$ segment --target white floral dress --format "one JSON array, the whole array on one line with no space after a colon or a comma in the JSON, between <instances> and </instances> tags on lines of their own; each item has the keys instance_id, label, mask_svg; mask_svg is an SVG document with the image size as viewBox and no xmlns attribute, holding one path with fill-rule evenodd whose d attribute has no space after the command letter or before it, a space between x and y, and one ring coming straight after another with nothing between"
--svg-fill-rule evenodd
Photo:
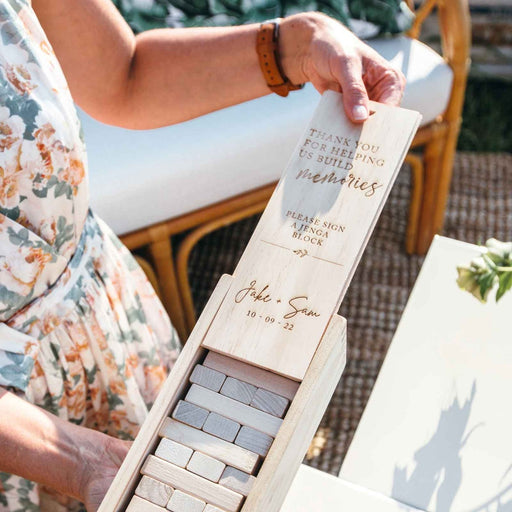
<instances>
[{"instance_id":1,"label":"white floral dress","mask_svg":"<svg viewBox=\"0 0 512 512\"><path fill-rule=\"evenodd\" d=\"M28 0L0 0L0 384L64 419L122 438L134 437L178 353L179 343L166 314L144 275L129 252L103 223L88 210L87 166L85 150L74 105L60 67ZM70 510L81 506L60 498L17 476L0 473L0 511L38 511L42 498L52 511L59 509L58 501Z\"/></svg>"}]
</instances>

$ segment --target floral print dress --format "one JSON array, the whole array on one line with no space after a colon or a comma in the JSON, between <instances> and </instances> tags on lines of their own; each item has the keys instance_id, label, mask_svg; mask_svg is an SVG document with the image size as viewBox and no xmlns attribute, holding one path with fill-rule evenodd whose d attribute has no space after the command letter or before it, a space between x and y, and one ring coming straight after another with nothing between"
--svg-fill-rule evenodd
<instances>
[{"instance_id":1,"label":"floral print dress","mask_svg":"<svg viewBox=\"0 0 512 512\"><path fill-rule=\"evenodd\" d=\"M179 343L168 318L149 283L131 255L104 223L88 210L87 166L85 149L75 108L62 71L28 0L0 0L0 385L68 421L129 440L135 436L178 353ZM0 511L79 510L81 506L16 476L0 473Z\"/></svg>"}]
</instances>

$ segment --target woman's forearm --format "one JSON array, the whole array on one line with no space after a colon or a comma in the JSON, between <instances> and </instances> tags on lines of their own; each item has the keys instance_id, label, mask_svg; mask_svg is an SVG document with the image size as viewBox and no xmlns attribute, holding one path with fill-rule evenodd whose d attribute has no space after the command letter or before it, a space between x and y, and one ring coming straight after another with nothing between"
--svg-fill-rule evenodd
<instances>
[{"instance_id":1,"label":"woman's forearm","mask_svg":"<svg viewBox=\"0 0 512 512\"><path fill-rule=\"evenodd\" d=\"M88 500L88 487L93 471L100 471L105 461L105 452L111 451L111 438L103 434L67 422L47 413L38 407L29 403L0 387L0 471L14 474L52 488L65 495L84 501Z\"/></svg>"},{"instance_id":2,"label":"woman's forearm","mask_svg":"<svg viewBox=\"0 0 512 512\"><path fill-rule=\"evenodd\" d=\"M93 116L105 122L132 128L150 128L177 123L205 113L270 93L259 66L256 50L256 36L259 25L255 24L233 27L218 27L150 30L135 37L109 0L33 0L33 5L62 66L75 101ZM313 16L297 16L283 22L281 33L285 40L287 54L293 53L299 44L298 39L307 37L308 19ZM306 80L296 72L294 65L287 65L291 81Z\"/></svg>"},{"instance_id":3,"label":"woman's forearm","mask_svg":"<svg viewBox=\"0 0 512 512\"><path fill-rule=\"evenodd\" d=\"M152 128L177 123L221 108L270 93L261 72L256 51L257 24L234 27L218 27L183 29L164 29L149 31L135 37L110 0L33 0L33 5L61 63L75 101L94 117L106 123L132 128ZM292 83L311 81L320 92L331 89L343 92L345 112L356 123L368 117L368 99L394 104L399 104L405 84L404 77L368 46L358 39L338 22L318 13L303 13L285 18L281 23L279 49L283 70Z\"/></svg>"}]
</instances>

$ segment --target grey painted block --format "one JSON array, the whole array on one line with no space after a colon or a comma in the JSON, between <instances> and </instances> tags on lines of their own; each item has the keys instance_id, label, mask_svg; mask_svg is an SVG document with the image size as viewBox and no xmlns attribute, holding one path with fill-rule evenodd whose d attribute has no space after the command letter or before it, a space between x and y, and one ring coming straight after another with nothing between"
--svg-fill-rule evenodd
<instances>
[{"instance_id":1,"label":"grey painted block","mask_svg":"<svg viewBox=\"0 0 512 512\"><path fill-rule=\"evenodd\" d=\"M235 440L235 444L239 446L247 449L262 456L266 456L273 441L272 437L264 433L258 431L250 427L243 426L240 430Z\"/></svg>"},{"instance_id":2,"label":"grey painted block","mask_svg":"<svg viewBox=\"0 0 512 512\"><path fill-rule=\"evenodd\" d=\"M256 392L250 404L253 407L281 418L283 417L289 404L289 400L281 396L261 388L259 388Z\"/></svg>"},{"instance_id":3,"label":"grey painted block","mask_svg":"<svg viewBox=\"0 0 512 512\"><path fill-rule=\"evenodd\" d=\"M189 425L199 429L202 428L209 414L209 411L194 404L189 403L185 401L180 400L172 413L172 417L177 420L181 422Z\"/></svg>"},{"instance_id":4,"label":"grey painted block","mask_svg":"<svg viewBox=\"0 0 512 512\"><path fill-rule=\"evenodd\" d=\"M226 375L222 373L207 367L198 364L195 367L190 377L190 382L206 387L214 391L218 392L226 379Z\"/></svg>"},{"instance_id":5,"label":"grey painted block","mask_svg":"<svg viewBox=\"0 0 512 512\"><path fill-rule=\"evenodd\" d=\"M143 476L135 491L135 495L145 499L157 505L165 507L171 497L173 490L171 487L148 476Z\"/></svg>"},{"instance_id":6,"label":"grey painted block","mask_svg":"<svg viewBox=\"0 0 512 512\"><path fill-rule=\"evenodd\" d=\"M257 389L256 387L252 385L231 377L228 377L221 388L220 393L231 398L248 405L251 401L256 393Z\"/></svg>"},{"instance_id":7,"label":"grey painted block","mask_svg":"<svg viewBox=\"0 0 512 512\"><path fill-rule=\"evenodd\" d=\"M176 490L173 494L167 506L168 509L173 512L203 512L206 505L206 503L199 499L178 490Z\"/></svg>"},{"instance_id":8,"label":"grey painted block","mask_svg":"<svg viewBox=\"0 0 512 512\"><path fill-rule=\"evenodd\" d=\"M233 442L241 426L240 424L216 413L212 412L209 415L203 427L204 431L230 442Z\"/></svg>"},{"instance_id":9,"label":"grey painted block","mask_svg":"<svg viewBox=\"0 0 512 512\"><path fill-rule=\"evenodd\" d=\"M225 487L246 496L248 495L256 479L255 477L241 471L235 468L228 466L224 471L222 475L219 483Z\"/></svg>"},{"instance_id":10,"label":"grey painted block","mask_svg":"<svg viewBox=\"0 0 512 512\"><path fill-rule=\"evenodd\" d=\"M160 442L155 452L156 456L180 467L185 468L191 457L193 452L192 449L179 443L164 437Z\"/></svg>"}]
</instances>

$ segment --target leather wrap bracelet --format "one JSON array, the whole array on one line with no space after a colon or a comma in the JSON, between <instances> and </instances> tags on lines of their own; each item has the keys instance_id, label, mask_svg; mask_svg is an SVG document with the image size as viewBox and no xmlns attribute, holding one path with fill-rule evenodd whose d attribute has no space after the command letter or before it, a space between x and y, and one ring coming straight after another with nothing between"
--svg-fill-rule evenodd
<instances>
[{"instance_id":1,"label":"leather wrap bracelet","mask_svg":"<svg viewBox=\"0 0 512 512\"><path fill-rule=\"evenodd\" d=\"M290 91L298 90L303 88L304 84L297 85L292 83L283 72L280 60L279 51L279 19L268 21L261 23L258 33L256 48L261 69L268 86L272 92L284 97L288 96Z\"/></svg>"}]
</instances>

